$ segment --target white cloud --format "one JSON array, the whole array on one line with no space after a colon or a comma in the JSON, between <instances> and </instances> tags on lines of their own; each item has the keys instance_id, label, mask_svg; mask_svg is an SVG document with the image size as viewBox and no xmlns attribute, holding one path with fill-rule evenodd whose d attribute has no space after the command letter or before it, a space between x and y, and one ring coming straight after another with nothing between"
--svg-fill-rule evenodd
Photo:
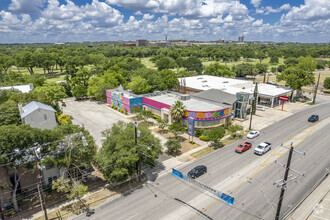
<instances>
[{"instance_id":1,"label":"white cloud","mask_svg":"<svg viewBox=\"0 0 330 220\"><path fill-rule=\"evenodd\" d=\"M20 14L39 13L40 9L43 5L46 2L43 0L12 0L8 8L12 11L19 14Z\"/></svg>"},{"instance_id":2,"label":"white cloud","mask_svg":"<svg viewBox=\"0 0 330 220\"><path fill-rule=\"evenodd\" d=\"M253 6L257 8L261 3L261 0L251 0L251 2L250 2Z\"/></svg>"},{"instance_id":3,"label":"white cloud","mask_svg":"<svg viewBox=\"0 0 330 220\"><path fill-rule=\"evenodd\" d=\"M261 26L263 23L263 19L258 19L260 20L255 20L257 21L253 22L252 26L257 27Z\"/></svg>"},{"instance_id":4,"label":"white cloud","mask_svg":"<svg viewBox=\"0 0 330 220\"><path fill-rule=\"evenodd\" d=\"M154 15L148 14L144 14L143 16L143 20L152 20L154 17Z\"/></svg>"},{"instance_id":5,"label":"white cloud","mask_svg":"<svg viewBox=\"0 0 330 220\"><path fill-rule=\"evenodd\" d=\"M192 19L203 18L216 18L220 15L223 15L229 13L237 13L247 15L248 11L247 7L237 1L227 0L188 0L149 0L106 0L107 3L123 7L130 10L149 11L155 13L164 13L168 14L172 16L176 14L184 17Z\"/></svg>"},{"instance_id":6,"label":"white cloud","mask_svg":"<svg viewBox=\"0 0 330 220\"><path fill-rule=\"evenodd\" d=\"M126 8L141 4L140 8L148 8L149 13L142 14L141 11L136 11L125 23L123 14L109 5L110 2L114 3L120 0L110 0L106 2L99 0L93 0L81 5L74 4L74 0L67 0L63 5L57 0L48 0L47 4L36 17L25 14L20 14L16 11L8 10L0 11L0 43L6 43L25 42L29 43L38 42L93 41L116 40L133 40L139 38L147 38L151 40L163 39L165 34L171 39L206 40L215 40L219 38L237 40L237 36L244 34L246 40L294 41L317 42L329 40L330 8L325 0L306 0L305 4L295 7L285 4L278 8L266 7L257 8L256 12L261 14L272 13L279 10L289 10L289 12L283 15L279 21L274 24L265 23L261 17L257 20L250 15L246 6L236 1L226 0L204 0L202 5L202 0L159 0L155 1L147 0L121 0L119 4ZM154 18L154 13L164 13L160 17Z\"/></svg>"},{"instance_id":7,"label":"white cloud","mask_svg":"<svg viewBox=\"0 0 330 220\"><path fill-rule=\"evenodd\" d=\"M256 9L256 13L259 14L263 14L267 15L271 13L277 13L283 11L287 11L291 9L291 8L290 4L285 4L280 7L278 8L273 8L270 6L263 7L258 9Z\"/></svg>"}]
</instances>

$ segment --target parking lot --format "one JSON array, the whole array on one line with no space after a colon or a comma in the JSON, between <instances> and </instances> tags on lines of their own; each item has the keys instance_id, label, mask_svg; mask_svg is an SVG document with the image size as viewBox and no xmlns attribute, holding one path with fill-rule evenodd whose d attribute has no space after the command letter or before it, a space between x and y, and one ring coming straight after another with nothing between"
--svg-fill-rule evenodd
<instances>
[{"instance_id":1,"label":"parking lot","mask_svg":"<svg viewBox=\"0 0 330 220\"><path fill-rule=\"evenodd\" d=\"M101 147L102 143L102 131L103 131L111 127L115 123L121 120L126 121L130 121L124 117L121 113L117 112L109 107L104 103L100 103L93 101L86 100L82 101L76 101L71 98L65 100L66 107L63 107L63 114L67 114L72 116L72 120L73 124L84 126L90 133L93 136L98 147Z\"/></svg>"}]
</instances>

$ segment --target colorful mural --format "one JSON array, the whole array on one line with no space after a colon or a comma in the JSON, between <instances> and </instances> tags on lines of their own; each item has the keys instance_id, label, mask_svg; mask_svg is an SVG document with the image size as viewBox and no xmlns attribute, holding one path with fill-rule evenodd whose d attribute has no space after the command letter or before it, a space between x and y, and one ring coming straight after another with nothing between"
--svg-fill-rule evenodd
<instances>
[{"instance_id":1,"label":"colorful mural","mask_svg":"<svg viewBox=\"0 0 330 220\"><path fill-rule=\"evenodd\" d=\"M142 109L143 104L142 99L142 97L133 97L129 98L122 95L122 93L109 90L107 90L106 93L107 98L107 102L109 105L113 105L117 107L117 108L125 111L125 110L129 113L133 113L137 111L137 109Z\"/></svg>"},{"instance_id":2,"label":"colorful mural","mask_svg":"<svg viewBox=\"0 0 330 220\"><path fill-rule=\"evenodd\" d=\"M188 110L183 118L186 119L190 117L194 118L196 120L213 120L220 119L226 117L230 115L230 109L228 108L224 109L223 109L216 111L204 112L200 112L190 111Z\"/></svg>"}]
</instances>

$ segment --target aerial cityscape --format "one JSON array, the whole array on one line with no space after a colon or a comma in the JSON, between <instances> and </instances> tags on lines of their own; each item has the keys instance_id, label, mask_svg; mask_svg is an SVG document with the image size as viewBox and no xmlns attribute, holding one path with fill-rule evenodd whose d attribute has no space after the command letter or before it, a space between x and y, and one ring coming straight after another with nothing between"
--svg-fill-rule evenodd
<instances>
[{"instance_id":1,"label":"aerial cityscape","mask_svg":"<svg viewBox=\"0 0 330 220\"><path fill-rule=\"evenodd\" d=\"M330 220L330 147L330 38L330 4L324 0L271 1L266 0L61 0L1 0L0 5L0 220L32 219L37 220L124 219L221 219Z\"/></svg>"}]
</instances>

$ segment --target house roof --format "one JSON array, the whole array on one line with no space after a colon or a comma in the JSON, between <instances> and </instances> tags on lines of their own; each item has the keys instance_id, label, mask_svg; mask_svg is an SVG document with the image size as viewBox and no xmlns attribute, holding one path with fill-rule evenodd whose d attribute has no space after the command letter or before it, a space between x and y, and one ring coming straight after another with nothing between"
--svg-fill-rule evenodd
<instances>
[{"instance_id":1,"label":"house roof","mask_svg":"<svg viewBox=\"0 0 330 220\"><path fill-rule=\"evenodd\" d=\"M39 102L33 101L28 104L22 107L21 117L23 118L30 114L31 113L39 109L40 109L56 112L53 107L50 106Z\"/></svg>"},{"instance_id":2,"label":"house roof","mask_svg":"<svg viewBox=\"0 0 330 220\"><path fill-rule=\"evenodd\" d=\"M221 90L215 89L209 89L209 90L198 92L200 93L191 94L191 96L197 97L212 101L226 104L231 105L237 100L236 95L231 94Z\"/></svg>"},{"instance_id":3,"label":"house roof","mask_svg":"<svg viewBox=\"0 0 330 220\"><path fill-rule=\"evenodd\" d=\"M189 88L192 88L198 90L203 91L211 89L216 89L224 91L228 93L236 95L236 93L241 92L246 92L250 94L253 94L255 86L253 81L244 80L228 78L214 76L206 75L199 75L197 76L187 77L178 79L179 83L184 85ZM291 92L292 90L273 85L262 83L258 83L258 91L259 95L274 97Z\"/></svg>"},{"instance_id":4,"label":"house roof","mask_svg":"<svg viewBox=\"0 0 330 220\"><path fill-rule=\"evenodd\" d=\"M22 93L26 93L30 92L33 88L33 84L31 83L27 85L8 86L6 87L0 87L0 90L3 90L16 89L22 92Z\"/></svg>"}]
</instances>

